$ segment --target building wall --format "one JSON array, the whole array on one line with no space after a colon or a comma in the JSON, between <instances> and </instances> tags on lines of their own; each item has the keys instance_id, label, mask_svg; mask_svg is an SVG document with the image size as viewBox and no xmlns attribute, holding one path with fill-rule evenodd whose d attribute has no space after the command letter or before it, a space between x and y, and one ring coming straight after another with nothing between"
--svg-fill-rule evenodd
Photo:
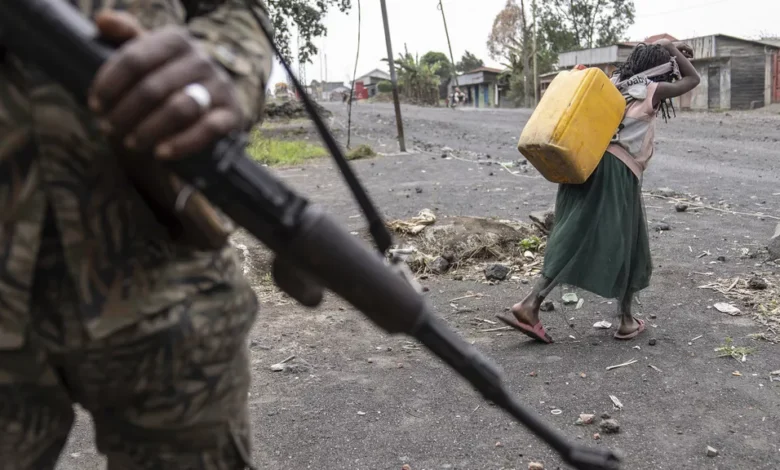
<instances>
[{"instance_id":1,"label":"building wall","mask_svg":"<svg viewBox=\"0 0 780 470\"><path fill-rule=\"evenodd\" d=\"M694 38L685 40L694 50L696 59L707 59L715 57L717 55L715 47L715 36L704 36L706 37Z\"/></svg>"},{"instance_id":2,"label":"building wall","mask_svg":"<svg viewBox=\"0 0 780 470\"><path fill-rule=\"evenodd\" d=\"M705 110L710 109L709 102L709 91L710 87L709 78L709 72L711 67L719 67L720 71L717 79L720 90L720 109L730 109L732 97L731 68L730 61L726 59L714 61L694 61L693 65L697 70L701 78L699 86L684 96L674 100L675 106L682 109Z\"/></svg>"},{"instance_id":3,"label":"building wall","mask_svg":"<svg viewBox=\"0 0 780 470\"><path fill-rule=\"evenodd\" d=\"M765 69L765 91L764 89L765 96L764 105L768 106L775 101L780 101L780 96L776 96L775 84L778 82L778 74L780 74L780 70L776 69L778 53L766 54Z\"/></svg>"},{"instance_id":4,"label":"building wall","mask_svg":"<svg viewBox=\"0 0 780 470\"><path fill-rule=\"evenodd\" d=\"M558 66L562 68L571 68L581 64L588 66L592 64L601 64L618 62L618 52L619 46L614 45L605 47L577 51L563 52L558 55Z\"/></svg>"},{"instance_id":5,"label":"building wall","mask_svg":"<svg viewBox=\"0 0 780 470\"><path fill-rule=\"evenodd\" d=\"M736 57L732 57L731 84L732 88L731 99L731 109L750 109L757 106L761 107L765 104L766 90L765 86L766 68L766 55L762 53L759 55Z\"/></svg>"},{"instance_id":6,"label":"building wall","mask_svg":"<svg viewBox=\"0 0 780 470\"><path fill-rule=\"evenodd\" d=\"M765 45L723 36L716 36L716 48L718 56L739 56L764 54L766 46Z\"/></svg>"}]
</instances>

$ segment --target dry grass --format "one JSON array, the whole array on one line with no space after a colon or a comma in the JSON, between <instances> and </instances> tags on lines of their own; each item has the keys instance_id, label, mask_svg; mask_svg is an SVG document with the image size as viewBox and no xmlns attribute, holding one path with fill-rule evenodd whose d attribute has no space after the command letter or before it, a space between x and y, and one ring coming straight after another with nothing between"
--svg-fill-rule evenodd
<instances>
[{"instance_id":1,"label":"dry grass","mask_svg":"<svg viewBox=\"0 0 780 470\"><path fill-rule=\"evenodd\" d=\"M720 293L743 309L759 324L764 327L767 331L753 336L775 343L780 343L780 274L768 273L756 273L728 279L722 279L700 286L698 288L713 290ZM757 288L765 284L766 288Z\"/></svg>"}]
</instances>

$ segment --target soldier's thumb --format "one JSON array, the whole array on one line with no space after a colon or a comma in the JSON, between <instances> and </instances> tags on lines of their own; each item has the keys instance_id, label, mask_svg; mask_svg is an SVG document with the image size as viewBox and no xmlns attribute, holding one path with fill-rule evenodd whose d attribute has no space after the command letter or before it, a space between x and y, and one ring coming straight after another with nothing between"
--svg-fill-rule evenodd
<instances>
[{"instance_id":1,"label":"soldier's thumb","mask_svg":"<svg viewBox=\"0 0 780 470\"><path fill-rule=\"evenodd\" d=\"M100 33L101 38L106 41L114 44L119 45L126 41L134 38L143 33L143 28L134 16L126 12L110 10L106 10L97 14L95 18L95 23Z\"/></svg>"}]
</instances>

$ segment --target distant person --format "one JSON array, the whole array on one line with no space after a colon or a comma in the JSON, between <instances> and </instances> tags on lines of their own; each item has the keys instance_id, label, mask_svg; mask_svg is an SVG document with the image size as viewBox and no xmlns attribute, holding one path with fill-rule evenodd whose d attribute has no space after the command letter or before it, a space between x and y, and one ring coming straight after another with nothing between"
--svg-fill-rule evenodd
<instances>
[{"instance_id":1,"label":"distant person","mask_svg":"<svg viewBox=\"0 0 780 470\"><path fill-rule=\"evenodd\" d=\"M554 342L540 322L540 308L544 299L557 284L567 284L589 291L602 297L618 299L619 326L614 338L622 340L633 339L645 330L645 322L632 316L631 308L634 295L649 286L652 270L648 233L641 188L642 176L653 154L656 116L660 112L666 122L673 107L669 100L693 90L701 80L688 58L693 58L693 49L685 44L661 40L653 44L640 44L635 47L627 61L616 71L612 79L626 99L626 111L623 121L597 168L586 182L578 185L564 184L559 186L556 203L554 228L549 236L541 278L530 293L508 313L497 315L500 320L532 338L547 343Z\"/></svg>"}]
</instances>

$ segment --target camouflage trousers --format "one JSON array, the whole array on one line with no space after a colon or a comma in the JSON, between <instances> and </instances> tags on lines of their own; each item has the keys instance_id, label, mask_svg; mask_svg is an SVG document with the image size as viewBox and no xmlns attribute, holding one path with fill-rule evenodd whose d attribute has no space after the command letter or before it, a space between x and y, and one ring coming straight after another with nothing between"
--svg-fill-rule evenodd
<instances>
[{"instance_id":1,"label":"camouflage trousers","mask_svg":"<svg viewBox=\"0 0 780 470\"><path fill-rule=\"evenodd\" d=\"M250 467L250 438L247 408L249 381L248 355L245 340L257 312L257 300L248 285L228 286L194 296L185 303L148 317L136 325L99 340L90 340L79 316L73 285L55 251L45 246L41 248L35 280L31 324L22 349L0 350L0 468L7 470L54 470L74 420L73 404L82 405L93 417L98 450L107 457L109 470L242 470Z\"/></svg>"}]
</instances>

